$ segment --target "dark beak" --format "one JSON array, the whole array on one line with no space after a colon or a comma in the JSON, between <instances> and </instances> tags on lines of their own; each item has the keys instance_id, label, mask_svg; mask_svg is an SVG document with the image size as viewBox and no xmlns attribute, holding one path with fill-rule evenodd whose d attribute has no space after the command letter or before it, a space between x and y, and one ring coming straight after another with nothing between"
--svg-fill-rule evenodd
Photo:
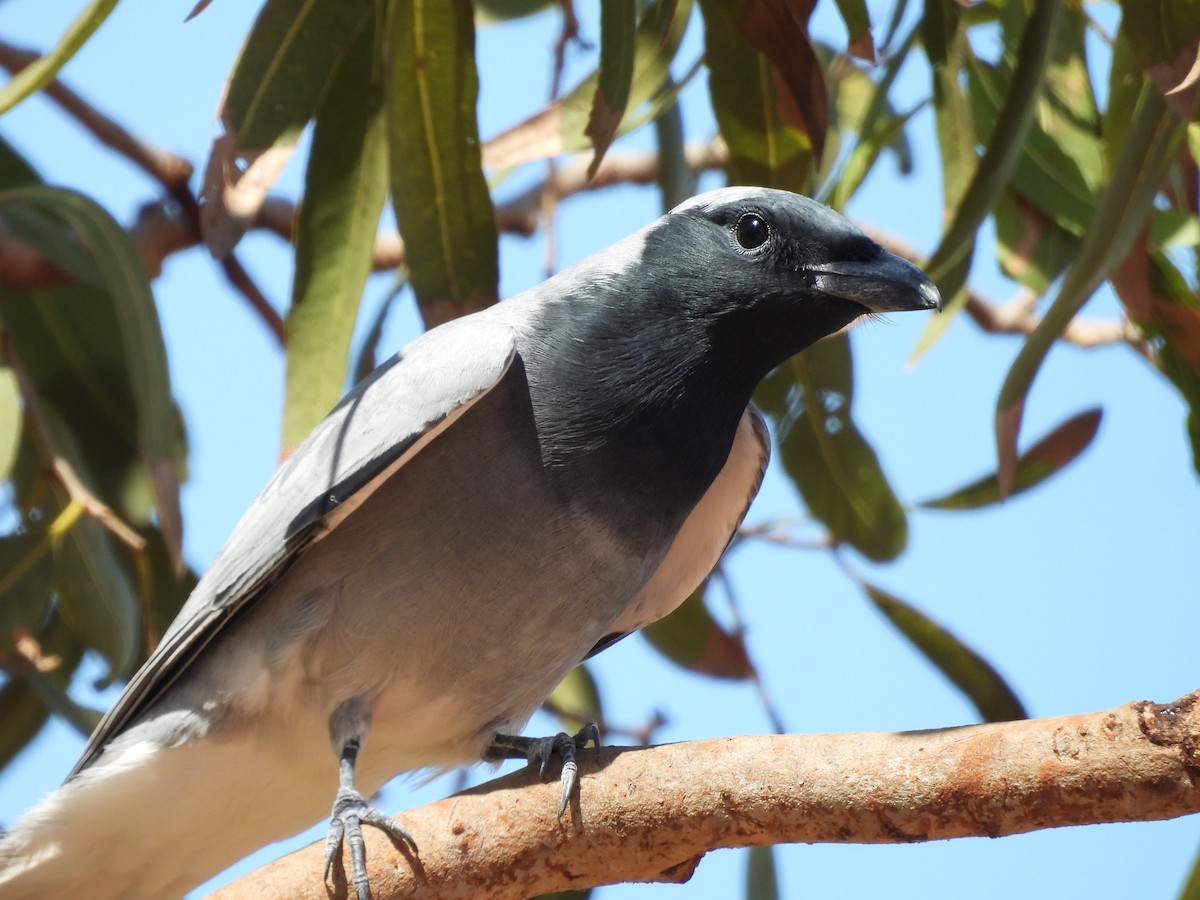
<instances>
[{"instance_id":1,"label":"dark beak","mask_svg":"<svg viewBox=\"0 0 1200 900\"><path fill-rule=\"evenodd\" d=\"M810 267L806 270L815 277L814 287L823 293L854 302L873 312L910 311L941 308L941 298L937 288L921 269L905 260L884 251L878 259L867 262L833 262Z\"/></svg>"}]
</instances>

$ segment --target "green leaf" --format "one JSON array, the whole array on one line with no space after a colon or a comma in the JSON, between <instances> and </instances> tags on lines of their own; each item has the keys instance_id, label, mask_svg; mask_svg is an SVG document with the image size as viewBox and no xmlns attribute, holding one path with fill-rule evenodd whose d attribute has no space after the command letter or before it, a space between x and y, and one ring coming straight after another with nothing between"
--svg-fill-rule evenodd
<instances>
[{"instance_id":1,"label":"green leaf","mask_svg":"<svg viewBox=\"0 0 1200 900\"><path fill-rule=\"evenodd\" d=\"M12 210L36 210L58 220L78 238L95 267L100 284L106 289L114 306L121 333L121 350L137 410L137 445L153 487L159 521L167 536L177 565L181 565L182 521L179 504L179 481L174 458L179 426L172 401L164 340L149 282L135 247L123 229L103 208L82 194L67 189L31 186L0 191L0 214L7 216ZM56 246L61 252L61 242L51 241L37 247L52 258Z\"/></svg>"},{"instance_id":2,"label":"green leaf","mask_svg":"<svg viewBox=\"0 0 1200 900\"><path fill-rule=\"evenodd\" d=\"M1200 900L1200 853L1197 853L1193 861L1186 880L1178 896L1178 900Z\"/></svg>"},{"instance_id":3,"label":"green leaf","mask_svg":"<svg viewBox=\"0 0 1200 900\"><path fill-rule=\"evenodd\" d=\"M1118 292L1130 313L1156 349L1156 362L1159 369L1178 389L1189 408L1186 426L1192 449L1194 470L1200 475L1200 309L1195 292L1165 254L1155 253L1149 255L1149 297L1145 308L1129 302L1122 290Z\"/></svg>"},{"instance_id":4,"label":"green leaf","mask_svg":"<svg viewBox=\"0 0 1200 900\"><path fill-rule=\"evenodd\" d=\"M1121 0L1121 30L1143 68L1174 61L1187 50L1200 30L1200 4L1192 0Z\"/></svg>"},{"instance_id":5,"label":"green leaf","mask_svg":"<svg viewBox=\"0 0 1200 900\"><path fill-rule=\"evenodd\" d=\"M29 685L23 680L11 679L0 685L0 721L4 721L4 728L0 729L0 769L7 766L34 738L49 718L49 711Z\"/></svg>"},{"instance_id":6,"label":"green leaf","mask_svg":"<svg viewBox=\"0 0 1200 900\"><path fill-rule=\"evenodd\" d=\"M661 206L664 214L695 194L697 189L697 176L688 166L685 153L683 120L678 101L672 101L654 119L658 159L658 185L662 201Z\"/></svg>"},{"instance_id":7,"label":"green leaf","mask_svg":"<svg viewBox=\"0 0 1200 900\"><path fill-rule=\"evenodd\" d=\"M117 0L93 0L70 24L55 47L51 51L16 74L0 91L0 115L52 81L60 70L75 54L115 8Z\"/></svg>"},{"instance_id":8,"label":"green leaf","mask_svg":"<svg viewBox=\"0 0 1200 900\"><path fill-rule=\"evenodd\" d=\"M26 159L22 156L6 141L0 136L0 191L41 181L40 177Z\"/></svg>"},{"instance_id":9,"label":"green leaf","mask_svg":"<svg viewBox=\"0 0 1200 900\"><path fill-rule=\"evenodd\" d=\"M544 705L562 720L565 729L573 733L579 731L588 721L603 721L601 700L598 688L594 679L585 664L580 664L570 671L545 700Z\"/></svg>"},{"instance_id":10,"label":"green leaf","mask_svg":"<svg viewBox=\"0 0 1200 900\"><path fill-rule=\"evenodd\" d=\"M140 560L135 560L128 554L121 558L133 565L127 566L131 577L138 581L142 601L143 617L142 630L144 639L139 660L144 659L157 644L166 629L175 618L197 583L197 575L189 568L179 575L168 553L162 532L153 526L145 525L136 530L146 544Z\"/></svg>"},{"instance_id":11,"label":"green leaf","mask_svg":"<svg viewBox=\"0 0 1200 900\"><path fill-rule=\"evenodd\" d=\"M730 153L728 171L731 184L752 184L809 194L812 181L813 143L791 96L783 86L771 63L742 36L736 26L740 16L740 3L735 0L701 0L700 7L705 21L706 63L709 69L709 89L718 127Z\"/></svg>"},{"instance_id":12,"label":"green leaf","mask_svg":"<svg viewBox=\"0 0 1200 900\"><path fill-rule=\"evenodd\" d=\"M40 673L34 672L25 675L25 681L42 704L52 713L73 727L80 736L85 738L93 732L103 716L102 712L79 703L71 698L66 687L59 685L55 679L51 679Z\"/></svg>"},{"instance_id":13,"label":"green leaf","mask_svg":"<svg viewBox=\"0 0 1200 900\"><path fill-rule=\"evenodd\" d=\"M26 243L37 249L67 275L80 282L95 286L101 286L101 275L92 254L80 241L78 235L64 227L63 221L40 205L23 202L2 202L8 191L0 194L0 215L8 229ZM36 190L55 190L38 186ZM17 188L13 190L25 190L30 188Z\"/></svg>"},{"instance_id":14,"label":"green leaf","mask_svg":"<svg viewBox=\"0 0 1200 900\"><path fill-rule=\"evenodd\" d=\"M1099 120L1082 51L1087 23L1080 9L1064 10L1046 69L1045 88L1036 105L1036 119L1025 138L1009 184L1040 211L1076 235L1082 235L1093 217L1097 199L1106 182L1106 167L1099 132ZM991 133L1013 76L1006 66L993 67L975 59L969 69L972 106L983 131Z\"/></svg>"},{"instance_id":15,"label":"green leaf","mask_svg":"<svg viewBox=\"0 0 1200 900\"><path fill-rule=\"evenodd\" d=\"M390 54L387 81L387 110L391 189L397 219L405 243L410 279L428 326L489 306L497 300L498 282L497 240L494 212L481 166L476 114L478 80L475 67L473 9L469 0L432 4L426 0L390 4L386 35Z\"/></svg>"},{"instance_id":16,"label":"green leaf","mask_svg":"<svg viewBox=\"0 0 1200 900\"><path fill-rule=\"evenodd\" d=\"M961 262L973 252L976 231L991 211L1012 174L1031 126L1050 57L1061 0L1041 0L1024 26L1008 94L988 138L985 151L954 209L951 220L937 248L923 267L947 300L941 315L929 320L913 354L917 358L934 344L965 304L966 269Z\"/></svg>"},{"instance_id":17,"label":"green leaf","mask_svg":"<svg viewBox=\"0 0 1200 900\"><path fill-rule=\"evenodd\" d=\"M228 132L235 135L241 148L249 150L294 144L308 121L315 114L341 60L364 25L373 16L374 0L268 0L258 15L232 71L221 115Z\"/></svg>"},{"instance_id":18,"label":"green leaf","mask_svg":"<svg viewBox=\"0 0 1200 900\"><path fill-rule=\"evenodd\" d=\"M1146 80L1123 30L1119 30L1113 42L1109 82L1109 98L1101 123L1102 144L1105 154L1106 176L1117 168L1136 112L1140 104Z\"/></svg>"},{"instance_id":19,"label":"green leaf","mask_svg":"<svg viewBox=\"0 0 1200 900\"><path fill-rule=\"evenodd\" d=\"M53 606L51 553L50 537L46 534L19 533L0 537L0 652L6 653L12 650L16 634L36 634L48 620Z\"/></svg>"},{"instance_id":20,"label":"green leaf","mask_svg":"<svg viewBox=\"0 0 1200 900\"><path fill-rule=\"evenodd\" d=\"M1078 253L1080 239L1013 190L1007 188L999 198L994 214L997 238L996 247L998 261L1006 275L1041 295L1061 275Z\"/></svg>"},{"instance_id":21,"label":"green leaf","mask_svg":"<svg viewBox=\"0 0 1200 900\"><path fill-rule=\"evenodd\" d=\"M1027 714L1020 701L997 671L978 654L920 611L886 591L864 582L862 586L875 605L920 652L966 695L987 723L1027 718Z\"/></svg>"},{"instance_id":22,"label":"green leaf","mask_svg":"<svg viewBox=\"0 0 1200 900\"><path fill-rule=\"evenodd\" d=\"M745 897L749 900L777 900L779 892L774 852L774 848L770 845L749 847L746 856L747 860Z\"/></svg>"},{"instance_id":23,"label":"green leaf","mask_svg":"<svg viewBox=\"0 0 1200 900\"><path fill-rule=\"evenodd\" d=\"M103 290L82 285L72 285L64 288L27 295L12 294L0 288L0 313L8 339L23 364L36 395L66 423L83 453L95 480L88 487L128 519L149 519L149 508L136 508L129 499L147 493L133 485L150 481L138 456L137 413L122 344L120 328L111 298ZM40 477L41 461L33 466L30 479Z\"/></svg>"},{"instance_id":24,"label":"green leaf","mask_svg":"<svg viewBox=\"0 0 1200 900\"><path fill-rule=\"evenodd\" d=\"M817 45L818 55L823 59L831 92L832 118L828 143L833 144L837 139L835 133L846 131L853 132L857 139L851 152L833 181L835 153L827 152L820 176L822 191L831 207L842 211L885 149L893 150L902 173L910 173L912 168L912 151L904 130L910 117L925 106L923 102L901 116L888 100L888 94L914 43L915 31L889 55L882 78L876 83L861 69L842 57L831 56L826 61L822 45Z\"/></svg>"},{"instance_id":25,"label":"green leaf","mask_svg":"<svg viewBox=\"0 0 1200 900\"><path fill-rule=\"evenodd\" d=\"M108 661L110 669L101 683L106 684L131 674L138 658L141 617L137 590L120 558L121 551L103 525L86 515L81 515L53 541L53 570L54 588L63 622L86 648L96 650ZM67 426L51 408L44 408L43 412L50 430L52 445L69 463L84 485L89 487L95 483L81 450ZM66 490L56 482L50 482L41 515L49 521L55 521L71 502Z\"/></svg>"},{"instance_id":26,"label":"green leaf","mask_svg":"<svg viewBox=\"0 0 1200 900\"><path fill-rule=\"evenodd\" d=\"M815 0L760 0L756 2L743 3L735 21L736 30L770 63L771 76L779 88L779 116L805 135L816 161L821 161L828 127L828 98L822 68L808 35L807 25Z\"/></svg>"},{"instance_id":27,"label":"green leaf","mask_svg":"<svg viewBox=\"0 0 1200 900\"><path fill-rule=\"evenodd\" d=\"M407 282L401 279L392 289L380 304L369 326L350 368L351 382L356 383L367 377L377 365L377 351L388 316L397 299L400 297Z\"/></svg>"},{"instance_id":28,"label":"green leaf","mask_svg":"<svg viewBox=\"0 0 1200 900\"><path fill-rule=\"evenodd\" d=\"M607 0L601 7L601 29L599 75L586 132L595 149L588 171L589 180L594 176L624 117L629 98L634 71L636 42L637 6L635 0Z\"/></svg>"},{"instance_id":29,"label":"green leaf","mask_svg":"<svg viewBox=\"0 0 1200 900\"><path fill-rule=\"evenodd\" d=\"M1148 237L1148 247L1151 252L1159 252L1175 248L1200 246L1200 218L1186 211L1156 209L1151 211L1150 227Z\"/></svg>"},{"instance_id":30,"label":"green leaf","mask_svg":"<svg viewBox=\"0 0 1200 900\"><path fill-rule=\"evenodd\" d=\"M656 0L646 6L638 23L635 39L634 69L624 115L616 131L617 136L626 134L671 104L687 79L676 84L671 81L671 67L690 18L693 0ZM592 72L560 100L489 140L483 150L487 168L508 169L533 161L589 148L590 141L585 132L600 78L598 70Z\"/></svg>"},{"instance_id":31,"label":"green leaf","mask_svg":"<svg viewBox=\"0 0 1200 900\"><path fill-rule=\"evenodd\" d=\"M14 676L0 686L0 722L4 723L0 731L0 770L4 767L33 739L49 717L50 710L27 680ZM68 687L83 655L83 648L61 621L60 617L52 615L34 635L42 656L58 663L51 671L42 674L42 678L64 692Z\"/></svg>"},{"instance_id":32,"label":"green leaf","mask_svg":"<svg viewBox=\"0 0 1200 900\"><path fill-rule=\"evenodd\" d=\"M23 425L23 414L17 382L11 370L6 366L0 365L0 482L9 480L12 476L12 471L21 437Z\"/></svg>"},{"instance_id":33,"label":"green leaf","mask_svg":"<svg viewBox=\"0 0 1200 900\"><path fill-rule=\"evenodd\" d=\"M1064 468L1075 459L1091 444L1097 433L1102 416L1102 409L1096 408L1079 414L1056 427L1022 455L1017 463L1010 497L1035 486ZM993 473L941 497L920 504L924 509L961 510L976 509L999 502L1003 499L1000 494L998 476Z\"/></svg>"},{"instance_id":34,"label":"green leaf","mask_svg":"<svg viewBox=\"0 0 1200 900\"><path fill-rule=\"evenodd\" d=\"M376 233L387 191L386 125L382 108L381 57L376 53L378 34L372 26L362 29L341 65L317 113L303 199L296 219L296 264L292 300L287 319L287 358L282 447L295 447L334 405L343 392L350 344L365 283L371 271Z\"/></svg>"},{"instance_id":35,"label":"green leaf","mask_svg":"<svg viewBox=\"0 0 1200 900\"><path fill-rule=\"evenodd\" d=\"M919 32L932 68L932 92L936 130L942 166L943 200L946 209L955 209L978 164L975 149L977 138L972 115L959 79L965 57L969 52L960 6L948 0L932 0L925 5Z\"/></svg>"},{"instance_id":36,"label":"green leaf","mask_svg":"<svg viewBox=\"0 0 1200 900\"><path fill-rule=\"evenodd\" d=\"M753 670L740 635L727 632L712 618L704 603L705 585L694 592L672 613L642 629L641 633L655 649L668 659L687 670L722 679L743 680L752 676Z\"/></svg>"},{"instance_id":37,"label":"green leaf","mask_svg":"<svg viewBox=\"0 0 1200 900\"><path fill-rule=\"evenodd\" d=\"M850 417L853 394L852 364L848 337L842 335L824 339L782 365L763 382L754 398L771 418L785 471L796 486L811 513L827 527L835 541L848 543L873 562L892 560L903 551L907 540L907 521L903 509L887 481L875 453Z\"/></svg>"},{"instance_id":38,"label":"green leaf","mask_svg":"<svg viewBox=\"0 0 1200 900\"><path fill-rule=\"evenodd\" d=\"M555 0L475 0L477 25L484 26L530 16L543 11L555 5Z\"/></svg>"},{"instance_id":39,"label":"green leaf","mask_svg":"<svg viewBox=\"0 0 1200 900\"><path fill-rule=\"evenodd\" d=\"M1161 96L1146 82L1121 158L1097 207L1097 213L1073 263L1063 279L1058 296L1020 350L1005 379L999 394L995 422L1001 492L1008 493L1015 473L1016 450L1025 398L1050 348L1091 294L1107 279L1128 250L1145 221L1184 136L1184 125L1167 108Z\"/></svg>"}]
</instances>

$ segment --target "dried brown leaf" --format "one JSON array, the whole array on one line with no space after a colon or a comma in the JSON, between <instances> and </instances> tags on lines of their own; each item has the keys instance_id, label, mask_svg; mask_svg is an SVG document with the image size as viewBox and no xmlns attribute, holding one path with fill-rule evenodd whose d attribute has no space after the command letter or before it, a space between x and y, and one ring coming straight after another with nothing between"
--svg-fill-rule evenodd
<instances>
[{"instance_id":1,"label":"dried brown leaf","mask_svg":"<svg viewBox=\"0 0 1200 900\"><path fill-rule=\"evenodd\" d=\"M206 168L201 194L200 226L204 242L214 257L223 258L229 255L259 214L268 191L277 179L294 151L294 146L282 145L260 150L248 151L243 149L235 135L227 133L215 139Z\"/></svg>"}]
</instances>

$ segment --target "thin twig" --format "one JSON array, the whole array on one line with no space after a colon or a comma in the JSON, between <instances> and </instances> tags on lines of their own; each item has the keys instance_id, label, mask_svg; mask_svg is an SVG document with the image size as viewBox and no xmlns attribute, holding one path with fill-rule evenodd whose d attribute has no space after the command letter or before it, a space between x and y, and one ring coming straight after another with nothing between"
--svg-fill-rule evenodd
<instances>
[{"instance_id":1,"label":"thin twig","mask_svg":"<svg viewBox=\"0 0 1200 900\"><path fill-rule=\"evenodd\" d=\"M185 190L194 168L190 162L174 154L147 144L110 118L102 114L91 104L62 82L54 80L44 88L44 93L75 119L99 141L132 162L157 181L174 196L181 190ZM0 41L0 66L14 75L39 58L36 52Z\"/></svg>"},{"instance_id":2,"label":"thin twig","mask_svg":"<svg viewBox=\"0 0 1200 900\"><path fill-rule=\"evenodd\" d=\"M719 562L712 575L721 582L733 620L733 630L745 650L745 621L741 611L741 606L732 581L722 564ZM767 689L756 666L750 661L750 677L758 695L760 703L775 733L782 734L788 731L780 711ZM746 650L746 659L750 659L749 652Z\"/></svg>"},{"instance_id":3,"label":"thin twig","mask_svg":"<svg viewBox=\"0 0 1200 900\"><path fill-rule=\"evenodd\" d=\"M286 327L283 319L273 307L234 254L230 254L218 261L226 277L233 287L241 293L271 332L281 347L286 346Z\"/></svg>"},{"instance_id":4,"label":"thin twig","mask_svg":"<svg viewBox=\"0 0 1200 900\"><path fill-rule=\"evenodd\" d=\"M989 301L974 291L968 290L965 311L984 332L995 334L1030 335L1042 321L1035 305L1039 295L1023 287L1009 302L1000 304ZM1150 358L1144 339L1139 330L1127 319L1111 321L1093 320L1076 317L1067 326L1060 338L1063 342L1083 348L1092 348L1117 344L1127 344L1146 358ZM870 225L857 223L872 239L886 247L891 253L918 264L923 261L923 255L914 248Z\"/></svg>"},{"instance_id":5,"label":"thin twig","mask_svg":"<svg viewBox=\"0 0 1200 900\"><path fill-rule=\"evenodd\" d=\"M190 162L177 155L153 146L141 140L62 82L55 79L42 90L100 142L131 162L160 184L178 205L178 215L173 216L183 229L185 240L177 233L165 242L159 232L145 235L154 238L161 255L141 253L147 272L152 278L159 273L166 255L199 243L199 203L188 182L195 169ZM242 294L282 347L285 339L283 322L245 269L231 254L222 264L230 283ZM0 41L0 66L14 75L39 58L38 53ZM53 285L70 280L51 263L34 268ZM0 275L0 280L11 286L13 281Z\"/></svg>"}]
</instances>

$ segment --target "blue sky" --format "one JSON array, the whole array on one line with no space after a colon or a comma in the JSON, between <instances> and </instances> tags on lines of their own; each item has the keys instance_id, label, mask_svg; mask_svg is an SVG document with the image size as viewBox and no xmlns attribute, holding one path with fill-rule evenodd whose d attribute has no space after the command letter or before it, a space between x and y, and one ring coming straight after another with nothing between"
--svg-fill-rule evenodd
<instances>
[{"instance_id":1,"label":"blue sky","mask_svg":"<svg viewBox=\"0 0 1200 900\"><path fill-rule=\"evenodd\" d=\"M1106 413L1095 445L1064 474L997 511L970 514L912 513L909 551L888 567L852 560L870 579L914 603L980 651L1004 673L1034 715L1057 715L1108 708L1133 699L1171 700L1198 686L1195 643L1185 639L1196 610L1199 490L1183 428L1185 408L1171 386L1128 349L1053 350L1026 406L1026 443L1078 411L1100 404ZM748 544L735 550L729 566L753 656L789 730L808 733L929 728L975 721L970 705L890 628L827 555ZM186 557L196 569L205 567L276 464L283 361L265 331L200 250L172 257L155 289L192 451L184 500ZM1023 896L1162 897L1177 891L1200 844L1200 819L1068 829L1012 838L887 847L798 846L779 852L784 896ZM897 315L856 330L856 421L874 444L900 497L913 503L961 484L993 468L992 418L996 394L1018 340L984 336L964 318L914 369L905 366L924 317ZM66 81L141 137L203 164L225 75L258 5L222 0L185 25L189 3L127 0L63 74ZM670 721L655 738L666 742L765 731L771 727L751 686L700 680L673 668L635 637L596 658L595 667L610 720L637 726L661 709ZM0 133L24 151L49 181L85 189L125 222L157 191L141 174L96 146L52 106L37 97L0 120ZM486 29L480 35L482 133L488 137L537 108L546 97L555 16L521 26ZM927 251L935 245L942 219L930 115L921 115L910 126L919 169L906 179L885 159L850 207L850 214ZM559 261L568 264L641 226L660 212L654 191L620 187L565 203L558 216ZM0 821L10 821L64 777L84 742L63 725L54 725L0 777ZM739 896L746 855L722 850L703 861L691 883L681 887L625 886L603 890L601 897ZM35 48L47 48L75 10L33 0L0 3L0 36ZM251 235L240 254L271 299L285 303L290 279L289 249L270 235ZM501 264L503 294L514 294L540 279L542 240L504 237ZM748 522L798 514L793 491L774 466ZM396 811L445 795L458 784L450 777L417 787L403 780L385 790L381 806ZM682 97L688 135L704 139L713 129L702 75ZM972 272L972 285L997 301L1012 295L983 239ZM385 336L385 353L400 348L419 328L408 302L399 303ZM897 85L896 102L902 109L927 91L927 72L910 64ZM816 30L837 44L845 39L830 0L821 0ZM280 193L297 196L303 167L295 160L280 183ZM1084 314L1114 317L1117 304L1102 291ZM700 29L692 27L681 58L689 62L700 52ZM532 170L496 192L501 200L538 174ZM367 288L372 307L388 290L383 276ZM580 4L586 27L595 37L594 4ZM276 847L238 868L242 872L281 852ZM548 720L534 720L530 733L554 728ZM649 146L637 134L620 148ZM719 592L713 609L730 620ZM291 846L320 837L324 824Z\"/></svg>"}]
</instances>

